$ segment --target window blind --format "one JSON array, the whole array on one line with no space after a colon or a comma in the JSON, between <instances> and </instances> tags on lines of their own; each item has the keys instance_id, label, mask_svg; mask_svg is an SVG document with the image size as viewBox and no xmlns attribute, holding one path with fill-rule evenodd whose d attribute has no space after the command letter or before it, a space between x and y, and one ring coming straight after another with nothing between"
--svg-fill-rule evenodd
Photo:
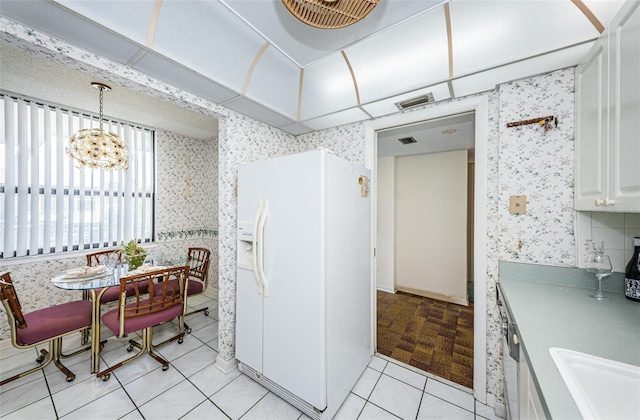
<instances>
[{"instance_id":1,"label":"window blind","mask_svg":"<svg viewBox=\"0 0 640 420\"><path fill-rule=\"evenodd\" d=\"M155 185L155 133L153 129L129 123L103 119L103 129L117 133L124 141L129 151L129 169L125 171L110 171L80 167L64 153L68 137L80 129L98 125L98 116L85 112L68 109L6 92L0 92L0 163L3 167L0 173L0 245L0 259L114 246L133 239L145 242L153 241Z\"/></svg>"}]
</instances>

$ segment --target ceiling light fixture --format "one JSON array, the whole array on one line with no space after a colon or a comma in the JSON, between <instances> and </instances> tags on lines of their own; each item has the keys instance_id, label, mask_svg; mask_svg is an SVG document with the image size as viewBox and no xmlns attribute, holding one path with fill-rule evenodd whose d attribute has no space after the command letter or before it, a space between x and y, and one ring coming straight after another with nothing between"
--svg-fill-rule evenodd
<instances>
[{"instance_id":1,"label":"ceiling light fixture","mask_svg":"<svg viewBox=\"0 0 640 420\"><path fill-rule=\"evenodd\" d=\"M442 134L447 135L453 134L453 133L457 132L457 129L446 129L442 131Z\"/></svg>"},{"instance_id":2,"label":"ceiling light fixture","mask_svg":"<svg viewBox=\"0 0 640 420\"><path fill-rule=\"evenodd\" d=\"M90 84L100 91L99 96L99 123L98 128L81 129L69 138L69 143L66 149L67 154L81 165L92 168L102 168L106 170L126 170L128 167L128 152L123 142L116 133L106 132L102 129L103 117L103 92L111 90L109 86L96 82Z\"/></svg>"},{"instance_id":3,"label":"ceiling light fixture","mask_svg":"<svg viewBox=\"0 0 640 420\"><path fill-rule=\"evenodd\" d=\"M379 0L281 0L285 6L296 18L305 23L316 28L325 29L335 29L345 27L353 24L359 21L368 15L373 9L378 4Z\"/></svg>"}]
</instances>

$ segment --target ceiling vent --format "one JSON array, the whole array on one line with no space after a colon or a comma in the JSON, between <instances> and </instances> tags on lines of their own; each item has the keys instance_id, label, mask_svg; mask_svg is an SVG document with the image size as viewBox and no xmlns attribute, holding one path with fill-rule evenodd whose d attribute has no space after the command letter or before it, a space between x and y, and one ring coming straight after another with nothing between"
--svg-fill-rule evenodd
<instances>
[{"instance_id":1,"label":"ceiling vent","mask_svg":"<svg viewBox=\"0 0 640 420\"><path fill-rule=\"evenodd\" d=\"M413 143L417 143L417 142L414 137L406 137L404 138L399 138L398 141L404 145L412 144Z\"/></svg>"},{"instance_id":2,"label":"ceiling vent","mask_svg":"<svg viewBox=\"0 0 640 420\"><path fill-rule=\"evenodd\" d=\"M432 93L427 93L427 94L413 98L411 99L396 103L395 104L399 110L401 110L414 107L425 104L430 103L435 101L434 97Z\"/></svg>"}]
</instances>

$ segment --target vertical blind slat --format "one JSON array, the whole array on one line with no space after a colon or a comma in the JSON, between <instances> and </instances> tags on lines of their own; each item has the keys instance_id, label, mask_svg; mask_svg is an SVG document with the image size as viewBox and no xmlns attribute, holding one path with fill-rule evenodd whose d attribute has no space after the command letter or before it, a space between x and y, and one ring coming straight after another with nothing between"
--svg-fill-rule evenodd
<instances>
[{"instance_id":1,"label":"vertical blind slat","mask_svg":"<svg viewBox=\"0 0 640 420\"><path fill-rule=\"evenodd\" d=\"M129 169L124 174L124 197L127 199L124 200L124 218L124 226L123 237L133 239L134 235L133 228L133 221L131 216L133 211L132 186L133 174L137 166L133 160L129 164ZM123 127L125 141L130 145L131 151L135 152L135 146L131 132L132 130L128 127Z\"/></svg>"},{"instance_id":2,"label":"vertical blind slat","mask_svg":"<svg viewBox=\"0 0 640 420\"><path fill-rule=\"evenodd\" d=\"M141 171L141 179L140 183L142 192L142 199L140 223L140 238L145 238L146 229L146 223L145 223L147 211L147 199L146 197L148 189L147 186L147 166L148 146L145 131L140 130L142 158L141 161L142 166Z\"/></svg>"},{"instance_id":3,"label":"vertical blind slat","mask_svg":"<svg viewBox=\"0 0 640 420\"><path fill-rule=\"evenodd\" d=\"M45 106L44 109L43 134L44 158L43 166L44 170L43 175L44 185L43 226L43 244L42 248L44 254L50 253L51 249L51 221L52 217L47 217L47 215L52 215L52 139L51 114L49 108Z\"/></svg>"},{"instance_id":4,"label":"vertical blind slat","mask_svg":"<svg viewBox=\"0 0 640 420\"><path fill-rule=\"evenodd\" d=\"M78 214L78 249L84 249L85 239L85 217L86 207L85 182L86 176L90 171L85 171L84 168L80 168L77 173L79 176L79 195L77 199L79 209ZM79 125L78 129L81 130L87 127L87 122L85 117L81 115L79 118ZM89 120L88 125L90 128L91 124Z\"/></svg>"},{"instance_id":5,"label":"vertical blind slat","mask_svg":"<svg viewBox=\"0 0 640 420\"><path fill-rule=\"evenodd\" d=\"M56 186L56 229L55 252L62 252L64 244L64 228L65 218L63 217L64 213L64 156L64 147L63 143L64 131L63 114L60 109L56 109L56 138L55 147Z\"/></svg>"},{"instance_id":6,"label":"vertical blind slat","mask_svg":"<svg viewBox=\"0 0 640 420\"><path fill-rule=\"evenodd\" d=\"M14 192L16 187L15 180L15 144L16 140L15 135L15 104L12 98L5 96L4 101L5 135L5 195L4 199L5 231L3 254L5 258L13 256L13 251L16 247L15 240L15 224L16 222L15 213L15 196Z\"/></svg>"},{"instance_id":7,"label":"vertical blind slat","mask_svg":"<svg viewBox=\"0 0 640 420\"><path fill-rule=\"evenodd\" d=\"M117 222L117 242L122 243L124 239L124 219L127 219L123 216L124 212L124 191L125 173L130 171L131 169L126 170L128 171L119 171L118 175L117 202L118 221ZM124 136L124 129L120 123L117 128L118 135L126 144L128 149L130 150L130 146ZM133 159L130 159L129 165L133 165L132 164Z\"/></svg>"},{"instance_id":8,"label":"vertical blind slat","mask_svg":"<svg viewBox=\"0 0 640 420\"><path fill-rule=\"evenodd\" d=\"M18 186L17 227L17 235L16 256L25 256L27 253L27 245L28 231L27 222L29 197L28 186L28 161L29 153L28 130L28 114L26 102L23 100L18 100L18 178L17 182Z\"/></svg>"},{"instance_id":9,"label":"vertical blind slat","mask_svg":"<svg viewBox=\"0 0 640 420\"><path fill-rule=\"evenodd\" d=\"M136 165L136 170L134 174L133 190L134 198L134 204L133 209L135 216L133 219L133 238L140 238L140 227L138 222L139 216L140 203L141 181L141 173L142 161L140 165ZM136 153L141 153L143 149L141 146L140 132L137 129L133 134L133 140L135 145L134 149Z\"/></svg>"},{"instance_id":10,"label":"vertical blind slat","mask_svg":"<svg viewBox=\"0 0 640 420\"><path fill-rule=\"evenodd\" d=\"M115 228L114 223L114 217L115 213L114 208L114 201L115 199L113 191L114 191L114 179L116 171L109 171L108 176L108 197L107 201L108 219L108 236L107 234L108 246L113 245L116 238ZM113 125L110 121L109 126L109 131L114 133Z\"/></svg>"},{"instance_id":11,"label":"vertical blind slat","mask_svg":"<svg viewBox=\"0 0 640 420\"><path fill-rule=\"evenodd\" d=\"M75 171L73 162L67 158L67 170L68 182L66 186L68 190L68 201L67 199L68 207L68 223L67 227L68 231L67 236L67 250L72 250L73 244L77 242L74 241L74 226L75 222L74 218L75 214L74 207L75 204L74 199L74 175ZM66 114L68 131L68 136L70 136L76 131L72 112L69 110Z\"/></svg>"},{"instance_id":12,"label":"vertical blind slat","mask_svg":"<svg viewBox=\"0 0 640 420\"><path fill-rule=\"evenodd\" d=\"M30 158L31 162L30 203L29 244L29 255L37 255L39 247L40 225L39 215L40 211L40 180L39 171L40 167L39 156L40 145L39 106L30 106L31 122L30 134L31 142Z\"/></svg>"}]
</instances>

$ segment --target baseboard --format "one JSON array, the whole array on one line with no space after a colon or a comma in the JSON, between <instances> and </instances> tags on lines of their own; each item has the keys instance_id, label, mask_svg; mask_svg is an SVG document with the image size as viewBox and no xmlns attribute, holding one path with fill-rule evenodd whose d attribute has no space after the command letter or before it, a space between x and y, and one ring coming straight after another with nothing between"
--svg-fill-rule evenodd
<instances>
[{"instance_id":1,"label":"baseboard","mask_svg":"<svg viewBox=\"0 0 640 420\"><path fill-rule=\"evenodd\" d=\"M494 410L495 413L497 417L501 418L506 419L507 415L506 412L506 408L504 404L502 403L496 403Z\"/></svg>"},{"instance_id":2,"label":"baseboard","mask_svg":"<svg viewBox=\"0 0 640 420\"><path fill-rule=\"evenodd\" d=\"M424 297L451 303L460 305L465 306L469 306L469 301L465 298L460 298L427 291L405 287L397 287L398 290L401 291Z\"/></svg>"},{"instance_id":3,"label":"baseboard","mask_svg":"<svg viewBox=\"0 0 640 420\"><path fill-rule=\"evenodd\" d=\"M236 359L234 358L228 361L223 359L218 355L214 364L215 367L226 375L227 374L228 374L236 368L237 368L238 364Z\"/></svg>"},{"instance_id":4,"label":"baseboard","mask_svg":"<svg viewBox=\"0 0 640 420\"><path fill-rule=\"evenodd\" d=\"M378 285L377 287L376 285L376 289L384 292L390 293L394 293L396 292L395 288L386 286L382 286Z\"/></svg>"}]
</instances>

